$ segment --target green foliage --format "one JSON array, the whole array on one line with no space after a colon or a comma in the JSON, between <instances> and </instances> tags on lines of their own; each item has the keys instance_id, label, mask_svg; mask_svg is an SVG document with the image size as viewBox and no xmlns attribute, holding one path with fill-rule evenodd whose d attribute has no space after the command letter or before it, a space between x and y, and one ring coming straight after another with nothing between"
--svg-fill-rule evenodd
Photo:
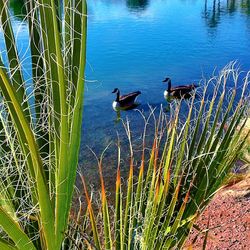
<instances>
[{"instance_id":1,"label":"green foliage","mask_svg":"<svg viewBox=\"0 0 250 250\"><path fill-rule=\"evenodd\" d=\"M61 249L64 244L65 234L67 227L77 168L82 117L84 82L84 75L86 55L87 8L85 0L65 1L61 4L57 1L45 0L37 1L29 0L25 1L26 16L29 26L29 32L32 67L32 93L28 94L22 66L20 60L9 14L8 1L0 0L0 20L5 42L8 61L4 64L0 58L0 91L1 95L0 116L1 141L0 152L1 171L0 178L0 214L1 238L0 243L1 249Z\"/></svg>"},{"instance_id":2,"label":"green foliage","mask_svg":"<svg viewBox=\"0 0 250 250\"><path fill-rule=\"evenodd\" d=\"M108 207L104 182L102 175L102 156L99 164L101 183L101 208L95 217L92 202L89 196L83 177L82 178L88 205L87 210L91 226L90 234L94 235L94 241L88 249L164 249L181 249L192 227L200 214L206 207L213 196L223 184L231 170L249 133L241 136L246 119L247 103L244 96L249 79L249 73L246 77L242 92L237 88L238 78L238 70L234 68L235 64L231 64L220 72L220 76L209 79L198 99L177 101L176 105L172 107L172 115L168 116L161 112L156 122L154 142L151 148L150 159L145 159L146 142L145 142L148 119L145 126L140 170L137 178L133 173L134 159L129 123L125 128L130 142L130 169L128 178L126 183L122 184L120 173L120 147L118 142L118 168L117 173L114 211ZM183 106L188 106L188 113L184 120L181 114ZM226 86L229 81L235 82L235 88L231 89ZM208 97L208 88L212 94L212 99ZM236 101L236 91L241 98Z\"/></svg>"}]
</instances>

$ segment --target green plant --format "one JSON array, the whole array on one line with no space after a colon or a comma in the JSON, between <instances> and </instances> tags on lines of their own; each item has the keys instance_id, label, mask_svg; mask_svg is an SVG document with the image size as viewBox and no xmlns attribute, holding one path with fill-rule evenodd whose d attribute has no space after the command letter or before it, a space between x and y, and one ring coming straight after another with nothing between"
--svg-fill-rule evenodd
<instances>
[{"instance_id":1,"label":"green plant","mask_svg":"<svg viewBox=\"0 0 250 250\"><path fill-rule=\"evenodd\" d=\"M87 8L85 0L63 1L41 0L37 1L29 0L25 1L29 30L30 46L32 66L32 86L25 82L23 70L18 54L17 46L9 14L8 1L0 0L0 20L6 47L7 62L0 61L0 91L1 95L0 114L0 135L1 139L0 156L1 165L0 182L0 249L49 249L54 250L62 248L68 221L77 168L82 118L84 83L84 74L86 55L86 40ZM27 92L28 87L32 89L32 93Z\"/></svg>"},{"instance_id":2,"label":"green plant","mask_svg":"<svg viewBox=\"0 0 250 250\"><path fill-rule=\"evenodd\" d=\"M203 92L198 100L194 98L188 102L184 101L177 103L176 108L172 107L173 113L170 118L161 112L155 126L155 134L149 161L145 156L145 138L148 120L145 126L140 169L138 179L134 174L134 152L132 144L129 123L127 123L126 130L130 143L130 172L126 183L122 185L120 173L120 147L118 142L118 163L115 198L115 210L109 208L102 172L102 167L103 154L99 161L99 167L101 183L101 207L99 207L100 214L96 214L83 175L82 181L88 206L87 210L91 226L91 231L94 241L94 249L179 249L183 246L188 235L197 218L205 208L213 196L224 183L233 166L248 135L241 136L242 130L247 119L246 115L247 103L244 96L250 73L247 74L242 91L237 89L238 77L238 70L234 68L234 63L223 69L218 77L214 77L205 84ZM184 104L188 104L188 113L184 120L179 113ZM235 88L231 89L227 87L227 82L234 80ZM210 100L208 93L212 88L212 97ZM239 100L235 100L237 96L241 96Z\"/></svg>"}]
</instances>

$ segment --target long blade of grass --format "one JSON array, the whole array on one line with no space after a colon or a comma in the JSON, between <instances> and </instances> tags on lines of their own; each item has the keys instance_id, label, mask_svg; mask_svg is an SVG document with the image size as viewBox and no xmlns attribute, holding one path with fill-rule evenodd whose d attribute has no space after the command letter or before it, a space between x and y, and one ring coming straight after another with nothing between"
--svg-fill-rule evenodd
<instances>
[{"instance_id":1,"label":"long blade of grass","mask_svg":"<svg viewBox=\"0 0 250 250\"><path fill-rule=\"evenodd\" d=\"M133 161L131 158L130 167L128 182L126 201L125 211L124 218L124 238L123 245L126 246L126 249L130 249L129 248L131 241L131 220L132 220L131 216L131 212L133 204L132 199L133 201Z\"/></svg>"},{"instance_id":2,"label":"long blade of grass","mask_svg":"<svg viewBox=\"0 0 250 250\"><path fill-rule=\"evenodd\" d=\"M164 245L164 241L161 239L164 239L166 236L167 229L171 221L172 217L172 216L174 212L175 207L178 200L179 193L181 188L181 182L182 178L180 178L180 179L176 188L175 188L173 196L169 205L168 210L165 217L164 216L164 221L162 225L160 226L159 233L158 232L159 237L156 244L156 249L162 249L160 248Z\"/></svg>"},{"instance_id":3,"label":"long blade of grass","mask_svg":"<svg viewBox=\"0 0 250 250\"><path fill-rule=\"evenodd\" d=\"M167 154L166 161L165 159L163 178L166 179L168 172L169 167L170 167L172 159L172 156L174 148L176 137L176 131L178 122L180 107L181 106L177 107L176 114L174 121L172 125L172 130L170 138L170 141Z\"/></svg>"},{"instance_id":4,"label":"long blade of grass","mask_svg":"<svg viewBox=\"0 0 250 250\"><path fill-rule=\"evenodd\" d=\"M184 130L183 135L181 138L182 141L180 146L178 156L176 165L174 171L174 178L173 182L174 186L176 186L179 176L180 171L183 171L181 170L180 170L184 156L185 152L185 148L188 142L187 140L188 138L190 123L191 118L192 114L192 112L194 104L195 96L194 96L192 100L192 102L189 111L187 119L184 126Z\"/></svg>"},{"instance_id":5,"label":"long blade of grass","mask_svg":"<svg viewBox=\"0 0 250 250\"><path fill-rule=\"evenodd\" d=\"M207 196L207 192L209 192L209 191L208 187L207 189L208 183L211 183L214 177L213 173L217 172L218 174L218 166L220 165L222 157L226 157L226 152L228 151L228 147L231 141L233 134L241 119L244 113L244 109L242 109L240 113L237 111L235 112L231 121L229 125L229 127L219 147L217 147L216 151L212 160L208 160L210 161L210 163L207 168L208 169L206 174L205 175L204 174L202 180L201 178L197 184L196 183L197 189L195 194L196 202L197 204L201 204L202 200ZM189 204L189 208L185 211L188 215L195 212L195 203L194 205L192 200ZM238 106L238 110L239 110L240 106L239 104ZM205 165L207 164L206 162Z\"/></svg>"},{"instance_id":6,"label":"long blade of grass","mask_svg":"<svg viewBox=\"0 0 250 250\"><path fill-rule=\"evenodd\" d=\"M207 89L207 85L204 90L203 96L201 101L200 103L200 107L198 112L198 116L196 120L195 127L191 141L189 148L188 156L188 160L190 160L194 153L194 150L198 134L199 134L199 130L201 125L201 121L203 113L204 106L205 102L205 97Z\"/></svg>"},{"instance_id":7,"label":"long blade of grass","mask_svg":"<svg viewBox=\"0 0 250 250\"><path fill-rule=\"evenodd\" d=\"M102 210L102 214L104 227L104 231L105 249L108 249L106 250L112 249L112 245L111 228L109 216L108 204L107 201L105 188L104 181L102 173L102 158L99 163L99 171L101 183L101 190Z\"/></svg>"},{"instance_id":8,"label":"long blade of grass","mask_svg":"<svg viewBox=\"0 0 250 250\"><path fill-rule=\"evenodd\" d=\"M175 220L172 226L171 227L169 234L170 234L170 238L169 236L163 247L163 249L169 249L173 243L175 236L175 235L177 231L180 226L181 220L185 210L186 206L187 203L190 196L190 190L192 186L192 182L188 191L185 196L184 200L175 218Z\"/></svg>"},{"instance_id":9,"label":"long blade of grass","mask_svg":"<svg viewBox=\"0 0 250 250\"><path fill-rule=\"evenodd\" d=\"M123 249L123 230L122 211L122 195L121 184L120 165L120 145L118 140L118 165L116 183L116 195L115 214L115 248L118 249Z\"/></svg>"},{"instance_id":10,"label":"long blade of grass","mask_svg":"<svg viewBox=\"0 0 250 250\"><path fill-rule=\"evenodd\" d=\"M83 185L86 198L87 202L88 210L90 218L91 225L93 234L94 242L97 249L100 250L102 249L101 246L98 231L97 224L95 219L94 212L93 210L91 201L89 197L85 181L83 175L79 176L81 177L82 185Z\"/></svg>"}]
</instances>

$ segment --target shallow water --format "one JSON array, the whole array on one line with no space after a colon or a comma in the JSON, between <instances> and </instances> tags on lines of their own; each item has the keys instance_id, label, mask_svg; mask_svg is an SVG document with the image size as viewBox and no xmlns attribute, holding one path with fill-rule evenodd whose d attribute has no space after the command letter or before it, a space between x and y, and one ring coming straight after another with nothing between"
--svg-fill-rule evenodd
<instances>
[{"instance_id":1,"label":"shallow water","mask_svg":"<svg viewBox=\"0 0 250 250\"><path fill-rule=\"evenodd\" d=\"M90 152L85 145L89 145L98 155L110 142L115 141L117 129L124 139L124 134L121 122L116 124L116 114L112 109L112 103L114 96L111 92L115 87L119 87L122 93L139 90L143 93L138 99L141 103L140 110L147 114L149 110L148 104L158 107L165 103L163 96L164 87L162 80L167 76L171 77L173 84L180 84L199 81L203 75L210 76L216 67L220 69L230 61L237 60L242 70L250 70L250 2L246 0L238 1L196 0L88 0L89 15L88 24L88 41L86 77L87 81L85 95L85 100L82 142L80 159L82 172L90 176L96 175L96 167ZM28 35L26 23L19 16L15 3L12 7L13 20L21 56L27 56ZM131 111L120 114L123 118L128 116L135 136L139 136L143 124L143 120L137 111ZM111 177L115 174L113 161L117 157L111 153L112 149L106 154L110 156L108 171ZM27 76L30 69L30 60L26 59L23 66L27 71ZM0 35L0 45L3 49L3 42Z\"/></svg>"}]
</instances>

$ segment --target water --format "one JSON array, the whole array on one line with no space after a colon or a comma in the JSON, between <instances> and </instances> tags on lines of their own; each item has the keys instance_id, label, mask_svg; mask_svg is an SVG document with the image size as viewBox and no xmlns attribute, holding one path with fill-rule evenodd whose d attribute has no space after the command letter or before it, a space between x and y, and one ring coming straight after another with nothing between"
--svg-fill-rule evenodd
<instances>
[{"instance_id":1,"label":"water","mask_svg":"<svg viewBox=\"0 0 250 250\"><path fill-rule=\"evenodd\" d=\"M88 0L89 15L88 24L88 41L86 77L87 78L83 124L83 135L80 160L81 170L88 176L96 176L96 165L86 145L90 146L98 155L110 142L115 141L117 129L123 138L122 123L116 123L116 114L112 109L111 103L115 97L111 92L118 86L123 94L132 91L139 90L143 93L138 99L141 103L140 109L147 113L149 109L147 104L159 107L164 102L163 93L165 87L161 81L167 76L171 77L173 84L180 84L199 81L203 75L210 76L216 67L220 69L230 61L237 60L243 70L250 69L250 0L235 1L231 0L226 1L178 0ZM21 56L25 54L28 42L26 24L25 22L20 26L22 19L17 17L18 9L12 4L14 26L16 33L18 29L18 40ZM130 111L121 113L123 118L128 116L135 135L139 135L144 122L137 111ZM110 176L114 176L115 170L113 147L107 153L111 159L107 168L107 172ZM29 59L24 62L24 67L29 70ZM4 43L0 40L1 49Z\"/></svg>"}]
</instances>

